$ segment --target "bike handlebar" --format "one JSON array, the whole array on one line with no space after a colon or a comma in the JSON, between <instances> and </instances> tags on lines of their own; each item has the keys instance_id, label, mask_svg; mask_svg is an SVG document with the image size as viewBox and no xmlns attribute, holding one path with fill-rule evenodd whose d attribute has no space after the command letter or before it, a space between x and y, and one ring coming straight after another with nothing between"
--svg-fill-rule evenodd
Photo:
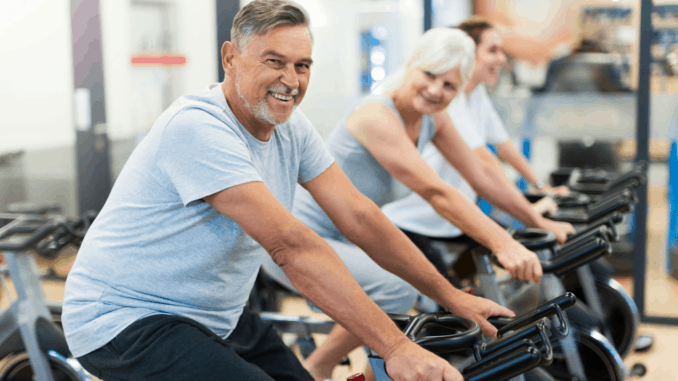
<instances>
[{"instance_id":1,"label":"bike handlebar","mask_svg":"<svg viewBox=\"0 0 678 381\"><path fill-rule=\"evenodd\" d=\"M36 252L43 257L50 258L54 258L66 245L82 240L97 215L96 211L91 210L82 214L79 218L65 221L59 223L56 229L50 235L48 239L37 244L35 248Z\"/></svg>"},{"instance_id":2,"label":"bike handlebar","mask_svg":"<svg viewBox=\"0 0 678 381\"><path fill-rule=\"evenodd\" d=\"M552 273L558 275L572 269L591 262L603 255L611 253L611 245L606 235L602 234L588 237L568 245L566 245L555 251L554 259L546 261L542 260L540 263L544 273ZM500 267L504 268L497 258L495 254L489 252L484 250L480 250L475 252L480 255L490 255L493 262Z\"/></svg>"},{"instance_id":3,"label":"bike handlebar","mask_svg":"<svg viewBox=\"0 0 678 381\"><path fill-rule=\"evenodd\" d=\"M497 335L500 338L510 331L514 331L523 328L546 317L556 316L559 321L559 325L553 328L561 335L566 336L568 332L567 324L562 312L570 308L576 304L576 296L570 292L567 293L546 302L538 306L535 311L531 313L527 313L511 318L495 316L489 318L488 321L499 329Z\"/></svg>"},{"instance_id":4,"label":"bike handlebar","mask_svg":"<svg viewBox=\"0 0 678 381\"><path fill-rule=\"evenodd\" d=\"M27 250L52 233L64 219L62 216L38 216L15 214L0 214L0 251L11 251L18 252Z\"/></svg>"}]
</instances>

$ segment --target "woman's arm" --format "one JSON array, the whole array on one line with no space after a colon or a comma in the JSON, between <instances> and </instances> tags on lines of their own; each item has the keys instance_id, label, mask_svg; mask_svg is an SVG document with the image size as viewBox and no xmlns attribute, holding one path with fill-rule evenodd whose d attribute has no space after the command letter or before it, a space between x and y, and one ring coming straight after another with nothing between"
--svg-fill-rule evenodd
<instances>
[{"instance_id":1,"label":"woman's arm","mask_svg":"<svg viewBox=\"0 0 678 381\"><path fill-rule=\"evenodd\" d=\"M454 127L450 118L445 110L436 114L434 118L438 129L432 141L448 161L469 183L478 194L493 204L529 226L545 229L553 232L561 243L566 241L567 234L575 231L570 224L555 223L544 218L533 210L531 205L513 183L508 180L501 171L497 170L478 158L468 147Z\"/></svg>"},{"instance_id":2,"label":"woman's arm","mask_svg":"<svg viewBox=\"0 0 678 381\"><path fill-rule=\"evenodd\" d=\"M513 145L510 141L506 141L495 145L495 148L499 157L513 167L531 184L535 184L540 180L525 158Z\"/></svg>"},{"instance_id":3,"label":"woman's arm","mask_svg":"<svg viewBox=\"0 0 678 381\"><path fill-rule=\"evenodd\" d=\"M465 233L497 254L512 275L520 279L537 280L543 272L535 255L516 242L507 232L488 217L474 204L455 188L444 182L422 157L407 134L405 128L395 114L385 106L376 103L366 105L355 111L347 120L346 125L348 130L360 143L364 145L386 170L410 189L430 203L434 210Z\"/></svg>"},{"instance_id":4,"label":"woman's arm","mask_svg":"<svg viewBox=\"0 0 678 381\"><path fill-rule=\"evenodd\" d=\"M526 159L513 145L509 140L503 143L495 145L498 156L503 160L515 168L531 185L535 185L539 180L539 178L534 171ZM565 195L569 193L569 189L566 187L562 187L552 188L549 184L545 184L536 190L545 193L555 193L559 195Z\"/></svg>"}]
</instances>

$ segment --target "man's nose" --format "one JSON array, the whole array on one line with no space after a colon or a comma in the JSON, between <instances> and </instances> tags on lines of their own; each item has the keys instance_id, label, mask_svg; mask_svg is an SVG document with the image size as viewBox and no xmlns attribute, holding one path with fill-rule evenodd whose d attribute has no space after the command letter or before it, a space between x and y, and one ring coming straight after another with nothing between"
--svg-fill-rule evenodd
<instances>
[{"instance_id":1,"label":"man's nose","mask_svg":"<svg viewBox=\"0 0 678 381\"><path fill-rule=\"evenodd\" d=\"M295 69L293 65L288 65L283 69L281 78L281 82L286 86L291 89L295 89L299 87L299 79Z\"/></svg>"}]
</instances>

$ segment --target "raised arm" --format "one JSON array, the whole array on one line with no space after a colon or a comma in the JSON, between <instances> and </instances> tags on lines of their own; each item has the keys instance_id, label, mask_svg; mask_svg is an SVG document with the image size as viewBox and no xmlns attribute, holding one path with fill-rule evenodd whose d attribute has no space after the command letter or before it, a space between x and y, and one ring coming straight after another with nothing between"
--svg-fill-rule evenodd
<instances>
[{"instance_id":1,"label":"raised arm","mask_svg":"<svg viewBox=\"0 0 678 381\"><path fill-rule=\"evenodd\" d=\"M383 105L377 104L368 104L353 113L347 120L346 126L350 132L360 143L364 145L386 170L410 189L421 196L443 217L480 243L499 254L503 265L508 269L512 276L521 279L538 281L542 274L541 268L535 255L527 250L510 237L508 233L483 213L465 196L452 186L444 182L426 162L416 149L396 115Z\"/></svg>"},{"instance_id":2,"label":"raised arm","mask_svg":"<svg viewBox=\"0 0 678 381\"><path fill-rule=\"evenodd\" d=\"M438 357L422 349L409 341L388 317L364 292L350 274L339 257L323 239L295 218L277 200L262 182L251 182L229 188L204 198L213 207L231 219L264 248L284 271L295 287L304 295L333 319L358 337L387 361L389 372L394 371L392 378L402 380L418 376L412 369L438 374L447 373L445 380L458 380L451 366Z\"/></svg>"}]
</instances>

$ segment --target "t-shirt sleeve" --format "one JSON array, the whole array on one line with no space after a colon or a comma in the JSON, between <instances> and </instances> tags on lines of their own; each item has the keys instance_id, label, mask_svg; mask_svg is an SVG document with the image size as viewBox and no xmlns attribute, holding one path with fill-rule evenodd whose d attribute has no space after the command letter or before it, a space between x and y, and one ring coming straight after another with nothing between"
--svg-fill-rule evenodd
<instances>
[{"instance_id":1,"label":"t-shirt sleeve","mask_svg":"<svg viewBox=\"0 0 678 381\"><path fill-rule=\"evenodd\" d=\"M205 111L198 109L188 109L179 112L168 124L163 131L156 158L157 165L175 187L184 205L220 191L244 183L262 180L254 165L248 148L242 136L218 119Z\"/></svg>"},{"instance_id":2,"label":"t-shirt sleeve","mask_svg":"<svg viewBox=\"0 0 678 381\"><path fill-rule=\"evenodd\" d=\"M502 120L499 116L487 92L483 88L482 97L482 111L484 115L484 118L486 137L487 142L494 144L500 144L505 142L509 139L509 135Z\"/></svg>"},{"instance_id":3,"label":"t-shirt sleeve","mask_svg":"<svg viewBox=\"0 0 678 381\"><path fill-rule=\"evenodd\" d=\"M334 163L334 159L329 151L326 147L320 135L315 129L312 124L299 109L295 114L295 121L294 128L300 132L300 166L299 170L298 183L302 184L312 180L328 169L331 164Z\"/></svg>"}]
</instances>

